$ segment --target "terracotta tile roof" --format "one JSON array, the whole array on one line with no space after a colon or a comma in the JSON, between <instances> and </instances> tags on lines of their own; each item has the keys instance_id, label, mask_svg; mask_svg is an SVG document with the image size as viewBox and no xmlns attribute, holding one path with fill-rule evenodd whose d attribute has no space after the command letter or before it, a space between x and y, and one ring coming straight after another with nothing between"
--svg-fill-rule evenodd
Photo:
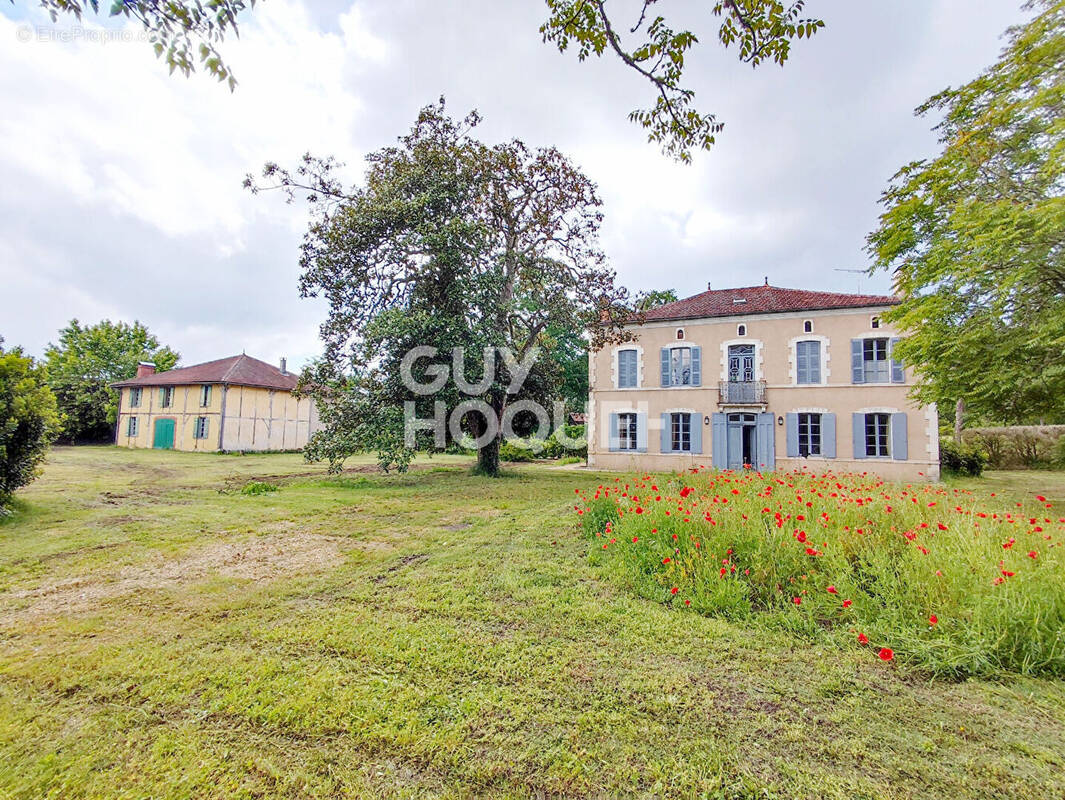
<instances>
[{"instance_id":1,"label":"terracotta tile roof","mask_svg":"<svg viewBox=\"0 0 1065 800\"><path fill-rule=\"evenodd\" d=\"M243 354L114 383L112 387L143 386L160 386L209 383L247 386L283 390L293 390L299 378L291 373L282 373L278 367Z\"/></svg>"},{"instance_id":2,"label":"terracotta tile roof","mask_svg":"<svg viewBox=\"0 0 1065 800\"><path fill-rule=\"evenodd\" d=\"M873 295L851 294L784 288L767 285L727 289L714 289L671 303L648 310L644 315L645 321L655 321L807 311L894 305L900 302L898 298L888 295Z\"/></svg>"}]
</instances>

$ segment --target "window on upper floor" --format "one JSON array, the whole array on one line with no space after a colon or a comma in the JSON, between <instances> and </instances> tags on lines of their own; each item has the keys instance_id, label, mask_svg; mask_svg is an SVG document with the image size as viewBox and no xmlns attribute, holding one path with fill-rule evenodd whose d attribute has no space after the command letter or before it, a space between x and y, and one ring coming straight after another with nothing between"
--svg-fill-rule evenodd
<instances>
[{"instance_id":1,"label":"window on upper floor","mask_svg":"<svg viewBox=\"0 0 1065 800\"><path fill-rule=\"evenodd\" d=\"M683 340L685 337L685 332L683 328L678 328L676 331L676 340Z\"/></svg>"},{"instance_id":2,"label":"window on upper floor","mask_svg":"<svg viewBox=\"0 0 1065 800\"><path fill-rule=\"evenodd\" d=\"M161 390L161 405L163 408L167 408L171 407L173 403L174 391L174 387L163 387Z\"/></svg>"},{"instance_id":3,"label":"window on upper floor","mask_svg":"<svg viewBox=\"0 0 1065 800\"><path fill-rule=\"evenodd\" d=\"M888 354L890 341L886 338L863 339L862 346L863 378L864 383L888 382L890 375L890 368Z\"/></svg>"},{"instance_id":4,"label":"window on upper floor","mask_svg":"<svg viewBox=\"0 0 1065 800\"><path fill-rule=\"evenodd\" d=\"M638 352L634 349L626 349L618 351L617 358L618 358L617 371L618 388L636 388L638 375L637 368Z\"/></svg>"},{"instance_id":5,"label":"window on upper floor","mask_svg":"<svg viewBox=\"0 0 1065 800\"><path fill-rule=\"evenodd\" d=\"M737 336L746 336L747 330L745 324L739 324L737 327Z\"/></svg>"},{"instance_id":6,"label":"window on upper floor","mask_svg":"<svg viewBox=\"0 0 1065 800\"><path fill-rule=\"evenodd\" d=\"M819 384L821 380L821 342L816 340L810 341L800 341L796 343L796 383L801 384Z\"/></svg>"},{"instance_id":7,"label":"window on upper floor","mask_svg":"<svg viewBox=\"0 0 1065 800\"><path fill-rule=\"evenodd\" d=\"M673 347L670 352L670 385L678 386L681 385L691 385L692 381L692 351L690 347Z\"/></svg>"},{"instance_id":8,"label":"window on upper floor","mask_svg":"<svg viewBox=\"0 0 1065 800\"><path fill-rule=\"evenodd\" d=\"M129 407L135 408L140 407L142 395L142 389L138 387L134 387L129 390Z\"/></svg>"},{"instance_id":9,"label":"window on upper floor","mask_svg":"<svg viewBox=\"0 0 1065 800\"><path fill-rule=\"evenodd\" d=\"M803 323L803 332L808 333L813 333L813 322L810 320L805 320Z\"/></svg>"},{"instance_id":10,"label":"window on upper floor","mask_svg":"<svg viewBox=\"0 0 1065 800\"><path fill-rule=\"evenodd\" d=\"M206 384L201 386L200 391L200 401L199 405L202 407L207 407L210 405L211 391L211 386Z\"/></svg>"},{"instance_id":11,"label":"window on upper floor","mask_svg":"<svg viewBox=\"0 0 1065 800\"><path fill-rule=\"evenodd\" d=\"M880 318L877 316L873 316L871 319L871 328L876 329L880 329Z\"/></svg>"}]
</instances>

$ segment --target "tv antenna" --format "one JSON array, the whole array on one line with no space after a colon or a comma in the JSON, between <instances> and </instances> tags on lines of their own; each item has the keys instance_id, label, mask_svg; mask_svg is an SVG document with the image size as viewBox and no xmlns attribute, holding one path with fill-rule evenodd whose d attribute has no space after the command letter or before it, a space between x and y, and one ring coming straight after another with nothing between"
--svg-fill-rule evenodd
<instances>
[{"instance_id":1,"label":"tv antenna","mask_svg":"<svg viewBox=\"0 0 1065 800\"><path fill-rule=\"evenodd\" d=\"M853 273L862 274L867 274L868 270L862 269L834 268L834 271L841 272ZM858 282L857 293L861 295L861 282L859 278Z\"/></svg>"}]
</instances>

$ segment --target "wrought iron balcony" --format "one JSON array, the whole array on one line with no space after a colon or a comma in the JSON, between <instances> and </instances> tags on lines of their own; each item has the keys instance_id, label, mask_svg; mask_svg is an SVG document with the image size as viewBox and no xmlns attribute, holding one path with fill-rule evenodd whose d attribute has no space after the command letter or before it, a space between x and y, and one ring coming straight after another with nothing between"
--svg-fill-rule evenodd
<instances>
[{"instance_id":1,"label":"wrought iron balcony","mask_svg":"<svg viewBox=\"0 0 1065 800\"><path fill-rule=\"evenodd\" d=\"M720 381L719 386L719 405L764 405L766 401L766 383L762 381Z\"/></svg>"}]
</instances>

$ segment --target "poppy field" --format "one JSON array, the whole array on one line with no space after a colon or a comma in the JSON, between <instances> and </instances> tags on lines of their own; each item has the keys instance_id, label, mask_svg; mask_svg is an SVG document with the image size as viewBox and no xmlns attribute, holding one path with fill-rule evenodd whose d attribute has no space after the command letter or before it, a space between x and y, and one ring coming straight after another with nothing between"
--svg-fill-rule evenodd
<instances>
[{"instance_id":1,"label":"poppy field","mask_svg":"<svg viewBox=\"0 0 1065 800\"><path fill-rule=\"evenodd\" d=\"M1065 519L1042 494L1007 500L934 484L889 485L867 474L720 472L694 470L683 475L623 477L588 490L576 489L574 507L584 531L592 537L591 559L641 595L686 611L779 629L807 639L829 639L841 647L863 648L871 658L945 678L1007 674L1065 676Z\"/></svg>"}]
</instances>

